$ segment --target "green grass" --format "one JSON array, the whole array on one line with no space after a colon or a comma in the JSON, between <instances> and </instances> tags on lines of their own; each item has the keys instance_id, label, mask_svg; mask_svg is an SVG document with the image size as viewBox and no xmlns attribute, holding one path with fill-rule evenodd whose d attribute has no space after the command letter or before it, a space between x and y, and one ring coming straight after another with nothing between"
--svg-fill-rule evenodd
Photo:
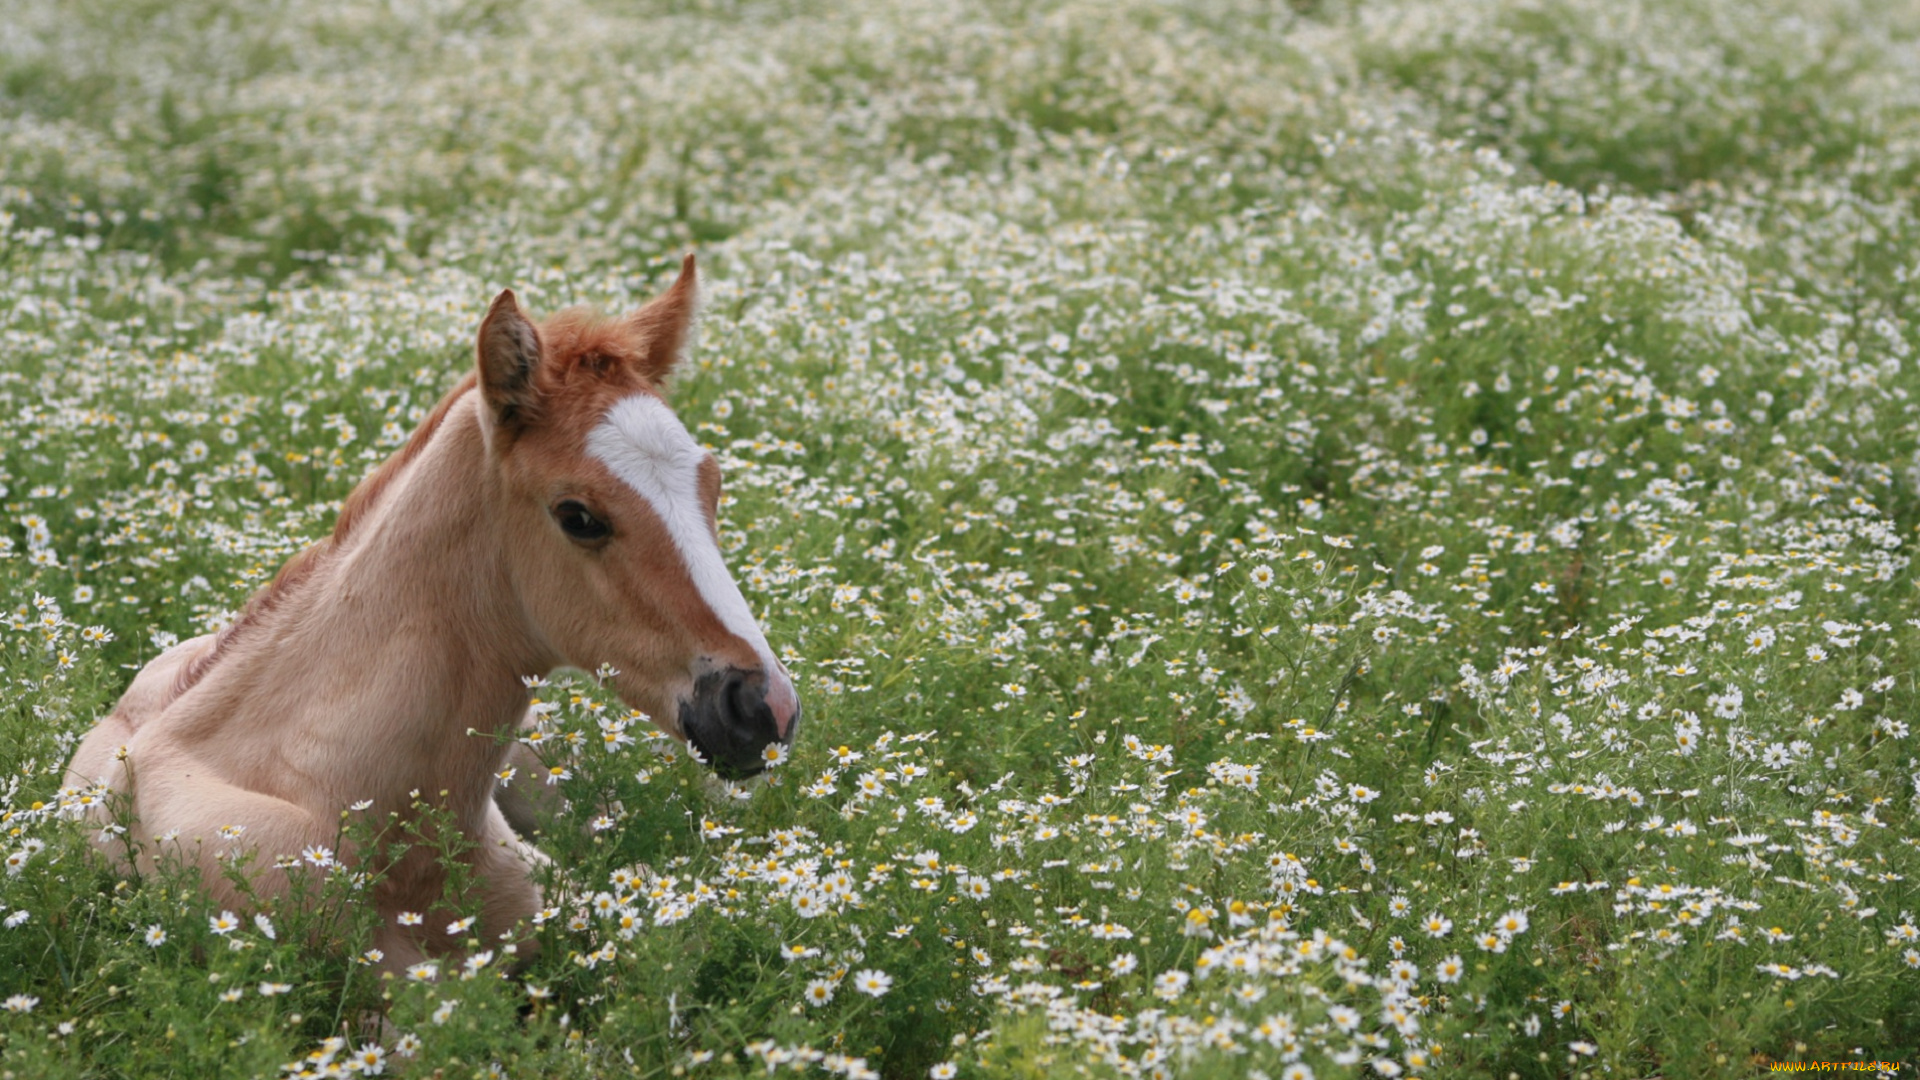
<instances>
[{"instance_id":1,"label":"green grass","mask_svg":"<svg viewBox=\"0 0 1920 1080\"><path fill-rule=\"evenodd\" d=\"M1914 742L1920 422L1915 409L1915 18L1902 4L1405 0L1382 4L1072 3L278 4L25 4L0 47L0 623L1 1076L748 1076L782 1068L892 1077L1241 1076L1754 1076L1778 1061L1920 1061L1920 770ZM554 860L538 959L382 981L365 961L373 927L352 868L309 868L298 893L224 928L190 872L117 879L60 783L70 748L163 643L224 624L463 373L486 301L509 285L534 309L640 303L697 247L708 289L701 345L674 402L726 473L722 548L798 682L809 719L791 760L745 792L721 788L663 737L602 751L599 721L626 709L579 673L538 689L571 776L540 842Z\"/></svg>"}]
</instances>

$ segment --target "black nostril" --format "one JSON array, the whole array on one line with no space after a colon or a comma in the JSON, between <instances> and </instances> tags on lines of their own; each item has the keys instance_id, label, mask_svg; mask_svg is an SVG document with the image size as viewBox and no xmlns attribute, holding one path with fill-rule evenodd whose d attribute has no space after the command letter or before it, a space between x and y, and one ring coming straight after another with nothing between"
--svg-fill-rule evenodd
<instances>
[{"instance_id":1,"label":"black nostril","mask_svg":"<svg viewBox=\"0 0 1920 1080\"><path fill-rule=\"evenodd\" d=\"M735 669L728 672L722 690L721 700L730 716L737 721L744 721L754 716L757 695L748 672Z\"/></svg>"}]
</instances>

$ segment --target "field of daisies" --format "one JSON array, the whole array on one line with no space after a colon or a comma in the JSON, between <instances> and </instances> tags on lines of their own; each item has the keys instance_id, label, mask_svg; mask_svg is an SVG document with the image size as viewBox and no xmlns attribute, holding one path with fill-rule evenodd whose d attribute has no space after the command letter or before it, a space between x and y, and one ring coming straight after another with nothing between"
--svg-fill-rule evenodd
<instances>
[{"instance_id":1,"label":"field of daisies","mask_svg":"<svg viewBox=\"0 0 1920 1080\"><path fill-rule=\"evenodd\" d=\"M1920 9L1899 0L903 0L269 0L17 0L0 33L0 1077L295 1077L1745 1077L1793 1061L1920 1065L1920 608L1911 555L1920 538ZM674 404L724 466L723 550L799 685L809 718L788 760L751 786L726 787L581 671L529 682L545 770L500 778L550 795L537 958L476 938L461 957L381 978L363 869L309 849L290 896L229 912L177 865L122 879L101 852L169 839L85 822L63 766L75 742L161 647L225 624L465 371L484 305L508 285L534 310L638 304L694 250L708 283L702 340ZM435 920L474 913L459 875ZM372 827L342 806L341 851Z\"/></svg>"}]
</instances>

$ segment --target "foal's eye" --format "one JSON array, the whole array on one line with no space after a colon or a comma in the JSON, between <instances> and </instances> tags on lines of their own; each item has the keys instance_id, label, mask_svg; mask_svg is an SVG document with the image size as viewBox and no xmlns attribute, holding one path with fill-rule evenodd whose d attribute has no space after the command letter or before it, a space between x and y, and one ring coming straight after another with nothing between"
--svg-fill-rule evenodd
<instances>
[{"instance_id":1,"label":"foal's eye","mask_svg":"<svg viewBox=\"0 0 1920 1080\"><path fill-rule=\"evenodd\" d=\"M556 505L551 512L561 527L572 539L585 542L603 539L610 534L610 527L606 522L596 516L583 504L574 500L566 500Z\"/></svg>"}]
</instances>

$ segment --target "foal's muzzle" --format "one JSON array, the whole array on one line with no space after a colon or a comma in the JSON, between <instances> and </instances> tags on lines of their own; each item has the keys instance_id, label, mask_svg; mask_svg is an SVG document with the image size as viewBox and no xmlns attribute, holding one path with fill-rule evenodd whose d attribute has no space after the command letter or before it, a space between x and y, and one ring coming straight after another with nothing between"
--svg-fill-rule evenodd
<instances>
[{"instance_id":1,"label":"foal's muzzle","mask_svg":"<svg viewBox=\"0 0 1920 1080\"><path fill-rule=\"evenodd\" d=\"M783 675L771 686L766 672L729 667L699 676L691 696L680 704L681 729L690 744L719 776L728 779L744 779L761 773L769 763L768 749L776 744L789 745L800 721L800 707Z\"/></svg>"}]
</instances>

